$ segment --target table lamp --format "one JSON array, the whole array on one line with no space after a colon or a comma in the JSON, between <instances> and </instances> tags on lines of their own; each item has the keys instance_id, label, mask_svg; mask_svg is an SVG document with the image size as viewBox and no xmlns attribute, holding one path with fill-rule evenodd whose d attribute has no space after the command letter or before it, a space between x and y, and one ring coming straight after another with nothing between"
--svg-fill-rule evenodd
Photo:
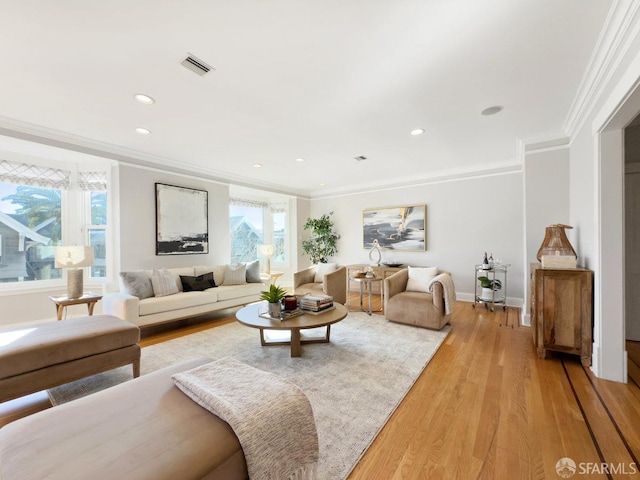
<instances>
[{"instance_id":1,"label":"table lamp","mask_svg":"<svg viewBox=\"0 0 640 480\"><path fill-rule=\"evenodd\" d=\"M94 248L83 246L62 246L56 247L55 254L55 268L64 268L68 269L67 276L67 295L69 299L80 298L83 294L83 272L82 267L91 266L94 261Z\"/></svg>"},{"instance_id":2,"label":"table lamp","mask_svg":"<svg viewBox=\"0 0 640 480\"><path fill-rule=\"evenodd\" d=\"M265 273L270 274L270 258L274 256L275 250L273 245L258 245L258 252L259 256L266 258L265 269Z\"/></svg>"}]
</instances>

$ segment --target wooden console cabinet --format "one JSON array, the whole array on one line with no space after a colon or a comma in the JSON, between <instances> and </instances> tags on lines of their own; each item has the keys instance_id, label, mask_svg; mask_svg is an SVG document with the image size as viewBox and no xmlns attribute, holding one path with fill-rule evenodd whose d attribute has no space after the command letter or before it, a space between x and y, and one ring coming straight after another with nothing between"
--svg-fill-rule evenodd
<instances>
[{"instance_id":1,"label":"wooden console cabinet","mask_svg":"<svg viewBox=\"0 0 640 480\"><path fill-rule=\"evenodd\" d=\"M538 264L531 264L531 319L534 343L539 358L545 358L547 350L556 351L579 355L584 366L590 366L592 353L593 271L584 268L566 269L544 269Z\"/></svg>"}]
</instances>

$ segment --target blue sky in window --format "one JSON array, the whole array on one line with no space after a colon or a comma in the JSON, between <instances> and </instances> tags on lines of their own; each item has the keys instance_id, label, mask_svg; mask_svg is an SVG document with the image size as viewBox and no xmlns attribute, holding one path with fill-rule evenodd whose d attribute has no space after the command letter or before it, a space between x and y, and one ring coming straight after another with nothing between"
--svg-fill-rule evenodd
<instances>
[{"instance_id":1,"label":"blue sky in window","mask_svg":"<svg viewBox=\"0 0 640 480\"><path fill-rule=\"evenodd\" d=\"M250 224L258 231L260 232L263 230L263 226L262 209L253 207L231 206L230 208L231 216L245 216Z\"/></svg>"},{"instance_id":2,"label":"blue sky in window","mask_svg":"<svg viewBox=\"0 0 640 480\"><path fill-rule=\"evenodd\" d=\"M0 210L5 213L10 214L15 213L18 207L19 206L14 204L9 201L5 201L1 200L3 198L9 195L16 193L18 185L9 183L0 182Z\"/></svg>"}]
</instances>

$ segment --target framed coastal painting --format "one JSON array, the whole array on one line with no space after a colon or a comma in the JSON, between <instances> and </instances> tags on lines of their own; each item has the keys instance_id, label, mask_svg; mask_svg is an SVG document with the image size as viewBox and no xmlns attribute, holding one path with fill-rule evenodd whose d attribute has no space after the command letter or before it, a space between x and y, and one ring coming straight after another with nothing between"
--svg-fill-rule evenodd
<instances>
[{"instance_id":1,"label":"framed coastal painting","mask_svg":"<svg viewBox=\"0 0 640 480\"><path fill-rule=\"evenodd\" d=\"M401 251L426 251L426 204L419 204L406 206L365 209L363 213L363 249L370 249L374 244L374 240L377 240L379 246L383 248Z\"/></svg>"},{"instance_id":2,"label":"framed coastal painting","mask_svg":"<svg viewBox=\"0 0 640 480\"><path fill-rule=\"evenodd\" d=\"M208 191L157 183L156 184L156 255L170 255L205 254L209 253L208 236Z\"/></svg>"}]
</instances>

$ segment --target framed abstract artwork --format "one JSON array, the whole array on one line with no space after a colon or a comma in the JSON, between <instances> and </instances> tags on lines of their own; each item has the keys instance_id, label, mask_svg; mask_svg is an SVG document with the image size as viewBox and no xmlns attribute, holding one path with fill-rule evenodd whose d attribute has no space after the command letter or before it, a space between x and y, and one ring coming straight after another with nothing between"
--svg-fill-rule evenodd
<instances>
[{"instance_id":1,"label":"framed abstract artwork","mask_svg":"<svg viewBox=\"0 0 640 480\"><path fill-rule=\"evenodd\" d=\"M379 247L401 251L426 251L426 204L408 206L367 209L363 210L363 248L370 249L374 244L374 240L377 240Z\"/></svg>"},{"instance_id":2,"label":"framed abstract artwork","mask_svg":"<svg viewBox=\"0 0 640 480\"><path fill-rule=\"evenodd\" d=\"M156 183L156 255L209 254L208 235L208 192L204 190L199 190L160 183Z\"/></svg>"}]
</instances>

